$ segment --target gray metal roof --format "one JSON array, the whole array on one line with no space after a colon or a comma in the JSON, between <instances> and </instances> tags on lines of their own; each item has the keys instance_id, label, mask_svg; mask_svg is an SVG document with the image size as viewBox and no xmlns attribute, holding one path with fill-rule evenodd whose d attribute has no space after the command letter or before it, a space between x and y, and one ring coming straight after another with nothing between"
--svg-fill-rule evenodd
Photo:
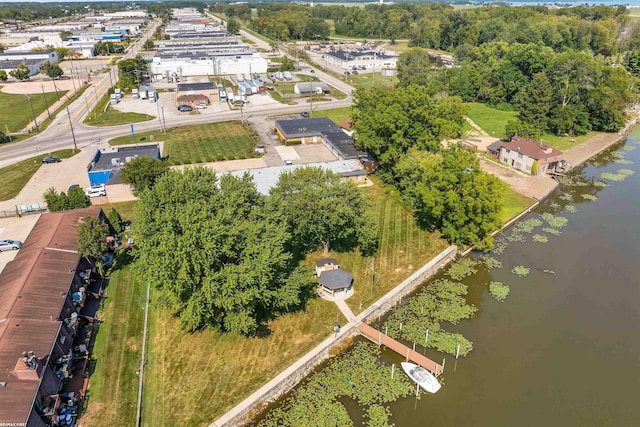
<instances>
[{"instance_id":1,"label":"gray metal roof","mask_svg":"<svg viewBox=\"0 0 640 427\"><path fill-rule=\"evenodd\" d=\"M200 91L217 89L216 83L212 82L199 82L197 83L181 83L177 84L177 92L194 91Z\"/></svg>"},{"instance_id":2,"label":"gray metal roof","mask_svg":"<svg viewBox=\"0 0 640 427\"><path fill-rule=\"evenodd\" d=\"M383 52L378 52L370 50L364 51L347 51L339 50L334 52L329 52L328 55L334 57L344 60L355 60L361 57L366 56L375 56L376 59L388 59L392 58L397 59L397 56L393 55L389 55Z\"/></svg>"},{"instance_id":3,"label":"gray metal roof","mask_svg":"<svg viewBox=\"0 0 640 427\"><path fill-rule=\"evenodd\" d=\"M331 270L323 271L320 275L318 279L318 283L329 289L334 290L344 289L350 287L353 281L353 275L341 269L335 269Z\"/></svg>"},{"instance_id":4,"label":"gray metal roof","mask_svg":"<svg viewBox=\"0 0 640 427\"><path fill-rule=\"evenodd\" d=\"M348 135L336 124L330 119L325 117L323 118L306 118L286 120L276 120L275 125L285 139L292 139L315 136L322 136L330 147L338 151L343 159L356 159L362 157L367 156L366 152L355 148L353 139Z\"/></svg>"},{"instance_id":5,"label":"gray metal roof","mask_svg":"<svg viewBox=\"0 0 640 427\"><path fill-rule=\"evenodd\" d=\"M159 144L146 144L148 145L133 146L117 147L113 149L106 149L97 151L89 169L91 171L105 171L110 170L112 171L107 184L117 184L122 182L119 180L120 170L127 158L134 157L144 157L159 158ZM116 159L120 159L116 165L111 161Z\"/></svg>"},{"instance_id":6,"label":"gray metal roof","mask_svg":"<svg viewBox=\"0 0 640 427\"><path fill-rule=\"evenodd\" d=\"M316 266L319 267L326 265L338 265L338 263L336 259L332 258L325 258L327 259L322 259L315 262Z\"/></svg>"}]
</instances>

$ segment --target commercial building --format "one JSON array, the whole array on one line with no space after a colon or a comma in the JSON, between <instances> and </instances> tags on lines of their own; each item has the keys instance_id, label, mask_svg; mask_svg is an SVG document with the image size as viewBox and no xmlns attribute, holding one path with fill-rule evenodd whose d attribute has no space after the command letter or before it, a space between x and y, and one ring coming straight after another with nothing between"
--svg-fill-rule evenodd
<instances>
[{"instance_id":1,"label":"commercial building","mask_svg":"<svg viewBox=\"0 0 640 427\"><path fill-rule=\"evenodd\" d=\"M358 69L370 69L377 70L385 68L395 68L398 56L394 54L383 51L347 51L339 50L325 53L325 59L328 64L347 70Z\"/></svg>"},{"instance_id":2,"label":"commercial building","mask_svg":"<svg viewBox=\"0 0 640 427\"><path fill-rule=\"evenodd\" d=\"M275 125L276 132L280 140L287 145L295 144L322 143L326 145L329 150L341 160L356 159L365 159L368 157L366 152L355 148L353 139L329 118L324 117L322 118L309 118L280 120L276 120Z\"/></svg>"},{"instance_id":3,"label":"commercial building","mask_svg":"<svg viewBox=\"0 0 640 427\"><path fill-rule=\"evenodd\" d=\"M113 147L101 149L97 151L92 161L87 168L89 181L91 185L102 185L121 184L120 177L121 168L128 162L138 157L147 157L160 159L160 149L158 144L146 144L142 145Z\"/></svg>"},{"instance_id":4,"label":"commercial building","mask_svg":"<svg viewBox=\"0 0 640 427\"><path fill-rule=\"evenodd\" d=\"M45 52L17 51L8 51L0 54L0 69L4 70L7 74L12 70L16 69L20 64L24 64L30 71L30 76L33 75L38 74L41 68L47 61L51 63L58 62L58 56L54 49Z\"/></svg>"},{"instance_id":5,"label":"commercial building","mask_svg":"<svg viewBox=\"0 0 640 427\"><path fill-rule=\"evenodd\" d=\"M74 425L80 403L84 397L88 384L87 370L96 312L104 294L103 279L95 268L94 260L83 257L77 252L77 230L84 217L91 216L107 221L100 207L45 214L40 217L14 260L7 265L0 275L0 425L36 427Z\"/></svg>"}]
</instances>

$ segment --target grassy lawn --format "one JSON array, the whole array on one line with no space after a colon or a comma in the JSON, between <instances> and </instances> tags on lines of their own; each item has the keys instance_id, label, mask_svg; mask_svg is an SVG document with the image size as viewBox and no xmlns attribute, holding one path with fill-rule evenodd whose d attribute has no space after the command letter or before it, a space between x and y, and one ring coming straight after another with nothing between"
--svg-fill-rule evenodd
<instances>
[{"instance_id":1,"label":"grassy lawn","mask_svg":"<svg viewBox=\"0 0 640 427\"><path fill-rule=\"evenodd\" d=\"M2 132L6 132L8 127L9 132L17 132L21 131L34 119L26 96L22 94L12 94L0 92L0 128ZM47 104L50 108L57 101L58 97L62 98L66 93L66 91L59 91L57 96L55 92L31 94L31 103L36 117L46 110Z\"/></svg>"},{"instance_id":2,"label":"grassy lawn","mask_svg":"<svg viewBox=\"0 0 640 427\"><path fill-rule=\"evenodd\" d=\"M0 169L0 182L3 182L0 186L0 201L8 200L17 196L22 189L42 165L41 161L43 157L50 155L64 159L71 157L79 152L72 149L67 149L43 154L22 161L12 165Z\"/></svg>"},{"instance_id":3,"label":"grassy lawn","mask_svg":"<svg viewBox=\"0 0 640 427\"><path fill-rule=\"evenodd\" d=\"M352 75L348 77L352 85L356 87L362 87L366 88L370 87L377 86L389 89L393 88L397 85L398 81L397 76L385 77L382 76L377 72L374 79L373 73L362 73L364 74Z\"/></svg>"},{"instance_id":4,"label":"grassy lawn","mask_svg":"<svg viewBox=\"0 0 640 427\"><path fill-rule=\"evenodd\" d=\"M502 197L504 205L501 214L501 222L504 224L528 207L532 205L536 200L525 196L515 191L510 187L507 188Z\"/></svg>"},{"instance_id":5,"label":"grassy lawn","mask_svg":"<svg viewBox=\"0 0 640 427\"><path fill-rule=\"evenodd\" d=\"M546 144L561 151L565 151L571 148L579 145L598 134L598 132L590 132L584 135L568 137L559 136L549 133L545 133L542 138L542 141Z\"/></svg>"},{"instance_id":6,"label":"grassy lawn","mask_svg":"<svg viewBox=\"0 0 640 427\"><path fill-rule=\"evenodd\" d=\"M167 157L170 164L175 165L209 162L253 157L253 149L260 142L249 126L242 124L238 121L223 122L180 127L167 129L166 135L155 131L140 133L136 135L138 142L148 142L151 135L157 140L164 141L163 157ZM110 140L109 145L124 145L132 143L130 136L123 136Z\"/></svg>"},{"instance_id":7,"label":"grassy lawn","mask_svg":"<svg viewBox=\"0 0 640 427\"><path fill-rule=\"evenodd\" d=\"M506 136L505 131L505 127L508 121L516 118L518 113L514 111L503 111L490 107L485 104L473 102L475 103L467 103L468 109L467 116L491 136L499 138L503 138Z\"/></svg>"},{"instance_id":8,"label":"grassy lawn","mask_svg":"<svg viewBox=\"0 0 640 427\"><path fill-rule=\"evenodd\" d=\"M462 125L462 135L464 136L468 134L469 133L473 135L475 135L479 132L474 128L465 120Z\"/></svg>"},{"instance_id":9,"label":"grassy lawn","mask_svg":"<svg viewBox=\"0 0 640 427\"><path fill-rule=\"evenodd\" d=\"M122 112L111 108L109 104L110 102L110 95L108 91L101 99L84 121L85 124L95 126L113 126L132 123L142 122L151 120L155 118L154 116L132 112ZM105 112L105 106L107 107Z\"/></svg>"},{"instance_id":10,"label":"grassy lawn","mask_svg":"<svg viewBox=\"0 0 640 427\"><path fill-rule=\"evenodd\" d=\"M149 348L145 373L142 426L206 426L243 399L331 334L336 318L343 325L345 321L335 304L314 298L305 311L280 317L268 324L270 334L265 337L245 338L229 334L221 335L212 330L188 334L178 330L178 320L155 305L151 306L149 322ZM96 426L133 425L135 418L135 393L138 378L135 373L138 365L145 289L131 274L130 266L126 266L121 270L114 271L107 292L109 297L102 312L103 323L98 334L94 355L97 361L95 374L91 379L89 410L82 419L83 425ZM383 188L378 178L374 177L375 186L361 189L370 197L380 220L380 249L375 259L376 275L374 294L370 295L370 259L355 253L335 253L343 266L354 274L356 294L350 301L357 312L361 301L366 305L386 292L447 246L436 234L427 233L417 227L409 210L403 206L397 192ZM130 204L116 207L126 221L131 217L132 208ZM316 259L311 255L306 262L310 264Z\"/></svg>"},{"instance_id":11,"label":"grassy lawn","mask_svg":"<svg viewBox=\"0 0 640 427\"><path fill-rule=\"evenodd\" d=\"M334 121L338 125L345 119L350 116L351 112L351 107L341 107L343 108L338 108L327 110L317 110L313 112L312 117L317 118L323 117L327 117Z\"/></svg>"}]
</instances>

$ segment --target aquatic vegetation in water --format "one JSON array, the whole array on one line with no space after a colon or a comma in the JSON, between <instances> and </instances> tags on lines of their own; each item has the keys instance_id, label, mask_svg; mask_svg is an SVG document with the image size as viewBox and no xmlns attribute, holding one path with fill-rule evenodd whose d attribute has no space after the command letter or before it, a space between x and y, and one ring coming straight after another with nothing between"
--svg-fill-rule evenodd
<instances>
[{"instance_id":1,"label":"aquatic vegetation in water","mask_svg":"<svg viewBox=\"0 0 640 427\"><path fill-rule=\"evenodd\" d=\"M414 393L416 385L396 366L394 378L391 378L391 367L378 362L381 352L380 348L374 344L366 342L357 342L351 351L337 357L319 372L312 375L304 385L294 390L282 405L270 411L258 425L264 427L272 427L306 425L321 426L353 426L354 422L350 418L345 406L338 399L346 397L370 408ZM366 413L369 420L380 420L384 417L378 408Z\"/></svg>"},{"instance_id":2,"label":"aquatic vegetation in water","mask_svg":"<svg viewBox=\"0 0 640 427\"><path fill-rule=\"evenodd\" d=\"M489 291L492 296L498 301L503 302L506 298L510 292L510 289L508 285L505 285L501 282L489 282Z\"/></svg>"},{"instance_id":3,"label":"aquatic vegetation in water","mask_svg":"<svg viewBox=\"0 0 640 427\"><path fill-rule=\"evenodd\" d=\"M506 242L504 241L503 241L496 243L495 241L494 243L494 247L491 252L492 253L499 255L503 254L507 246L508 246Z\"/></svg>"},{"instance_id":4,"label":"aquatic vegetation in water","mask_svg":"<svg viewBox=\"0 0 640 427\"><path fill-rule=\"evenodd\" d=\"M565 192L563 194L559 196L559 199L570 202L573 201L573 195L569 193Z\"/></svg>"},{"instance_id":5,"label":"aquatic vegetation in water","mask_svg":"<svg viewBox=\"0 0 640 427\"><path fill-rule=\"evenodd\" d=\"M590 194L582 194L581 197L586 200L595 201L598 199L597 196Z\"/></svg>"},{"instance_id":6,"label":"aquatic vegetation in water","mask_svg":"<svg viewBox=\"0 0 640 427\"><path fill-rule=\"evenodd\" d=\"M541 216L547 223L550 227L557 228L562 228L566 226L568 222L568 219L564 217L560 216L554 216L553 214L547 213L543 213Z\"/></svg>"},{"instance_id":7,"label":"aquatic vegetation in water","mask_svg":"<svg viewBox=\"0 0 640 427\"><path fill-rule=\"evenodd\" d=\"M530 274L530 268L522 266L514 266L512 269L512 273L513 273L521 277L526 276Z\"/></svg>"},{"instance_id":8,"label":"aquatic vegetation in water","mask_svg":"<svg viewBox=\"0 0 640 427\"><path fill-rule=\"evenodd\" d=\"M522 235L519 231L520 230L514 230L507 236L507 240L510 242L526 242L526 237Z\"/></svg>"},{"instance_id":9,"label":"aquatic vegetation in water","mask_svg":"<svg viewBox=\"0 0 640 427\"><path fill-rule=\"evenodd\" d=\"M484 260L485 266L488 270L490 270L496 268L502 268L502 262L493 257L489 256L486 256Z\"/></svg>"},{"instance_id":10,"label":"aquatic vegetation in water","mask_svg":"<svg viewBox=\"0 0 640 427\"><path fill-rule=\"evenodd\" d=\"M546 227L541 230L544 231L544 232L555 236L559 236L561 233L558 229L550 227Z\"/></svg>"},{"instance_id":11,"label":"aquatic vegetation in water","mask_svg":"<svg viewBox=\"0 0 640 427\"><path fill-rule=\"evenodd\" d=\"M548 237L544 235L536 234L532 237L533 241L541 243L547 243L548 241Z\"/></svg>"},{"instance_id":12,"label":"aquatic vegetation in water","mask_svg":"<svg viewBox=\"0 0 640 427\"><path fill-rule=\"evenodd\" d=\"M559 204L555 202L551 202L549 205L550 208L555 211L558 211L562 209L562 206Z\"/></svg>"},{"instance_id":13,"label":"aquatic vegetation in water","mask_svg":"<svg viewBox=\"0 0 640 427\"><path fill-rule=\"evenodd\" d=\"M614 160L614 163L619 164L633 164L634 162L630 160L624 159L620 158L622 159L618 159Z\"/></svg>"},{"instance_id":14,"label":"aquatic vegetation in water","mask_svg":"<svg viewBox=\"0 0 640 427\"><path fill-rule=\"evenodd\" d=\"M543 272L546 273L555 275L555 271L547 269L544 269Z\"/></svg>"},{"instance_id":15,"label":"aquatic vegetation in water","mask_svg":"<svg viewBox=\"0 0 640 427\"><path fill-rule=\"evenodd\" d=\"M601 181L596 181L592 184L597 188L605 188L609 186L610 185L605 182Z\"/></svg>"},{"instance_id":16,"label":"aquatic vegetation in water","mask_svg":"<svg viewBox=\"0 0 640 427\"><path fill-rule=\"evenodd\" d=\"M480 262L469 258L463 258L452 264L445 274L449 275L453 280L460 280L465 277L469 276L476 273L477 271L474 267Z\"/></svg>"},{"instance_id":17,"label":"aquatic vegetation in water","mask_svg":"<svg viewBox=\"0 0 640 427\"><path fill-rule=\"evenodd\" d=\"M393 338L400 338L423 345L426 337L426 331L429 329L427 347L451 354L455 354L458 345L460 345L460 355L466 355L472 350L473 344L460 334L447 332L441 329L441 322L448 322L455 325L462 319L472 318L477 310L475 306L466 303L467 288L464 284L445 279L439 279L429 284L418 294L409 299L407 304L395 310L389 317L382 327L382 331Z\"/></svg>"},{"instance_id":18,"label":"aquatic vegetation in water","mask_svg":"<svg viewBox=\"0 0 640 427\"><path fill-rule=\"evenodd\" d=\"M389 424L389 419L392 415L390 409L381 405L372 405L367 409L366 416L368 418L367 427L390 427L396 424Z\"/></svg>"},{"instance_id":19,"label":"aquatic vegetation in water","mask_svg":"<svg viewBox=\"0 0 640 427\"><path fill-rule=\"evenodd\" d=\"M634 174L635 173L633 170L629 169L621 169L616 173L621 174L626 176L630 176Z\"/></svg>"},{"instance_id":20,"label":"aquatic vegetation in water","mask_svg":"<svg viewBox=\"0 0 640 427\"><path fill-rule=\"evenodd\" d=\"M518 223L514 228L519 231L529 233L533 232L535 228L540 226L543 225L543 221L537 218L534 218L530 219L524 220Z\"/></svg>"},{"instance_id":21,"label":"aquatic vegetation in water","mask_svg":"<svg viewBox=\"0 0 640 427\"><path fill-rule=\"evenodd\" d=\"M629 169L619 169L616 174L605 172L600 175L602 179L619 182L634 174L634 171Z\"/></svg>"},{"instance_id":22,"label":"aquatic vegetation in water","mask_svg":"<svg viewBox=\"0 0 640 427\"><path fill-rule=\"evenodd\" d=\"M632 145L625 145L625 146L621 148L626 151L632 151L636 149L638 147L636 147Z\"/></svg>"},{"instance_id":23,"label":"aquatic vegetation in water","mask_svg":"<svg viewBox=\"0 0 640 427\"><path fill-rule=\"evenodd\" d=\"M573 213L577 212L577 208L573 205L568 205L565 207L565 211L570 212L568 213Z\"/></svg>"},{"instance_id":24,"label":"aquatic vegetation in water","mask_svg":"<svg viewBox=\"0 0 640 427\"><path fill-rule=\"evenodd\" d=\"M584 181L575 181L574 185L578 187L585 187L589 185L590 184Z\"/></svg>"}]
</instances>

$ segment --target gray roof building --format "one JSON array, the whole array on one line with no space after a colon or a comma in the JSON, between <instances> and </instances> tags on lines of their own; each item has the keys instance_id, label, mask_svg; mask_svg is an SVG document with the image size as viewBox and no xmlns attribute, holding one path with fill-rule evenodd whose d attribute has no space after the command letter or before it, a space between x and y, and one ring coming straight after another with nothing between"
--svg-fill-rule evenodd
<instances>
[{"instance_id":1,"label":"gray roof building","mask_svg":"<svg viewBox=\"0 0 640 427\"><path fill-rule=\"evenodd\" d=\"M323 271L320 275L318 279L319 284L328 290L333 291L337 291L349 289L351 287L353 280L353 275L343 270L338 268L338 269Z\"/></svg>"}]
</instances>

